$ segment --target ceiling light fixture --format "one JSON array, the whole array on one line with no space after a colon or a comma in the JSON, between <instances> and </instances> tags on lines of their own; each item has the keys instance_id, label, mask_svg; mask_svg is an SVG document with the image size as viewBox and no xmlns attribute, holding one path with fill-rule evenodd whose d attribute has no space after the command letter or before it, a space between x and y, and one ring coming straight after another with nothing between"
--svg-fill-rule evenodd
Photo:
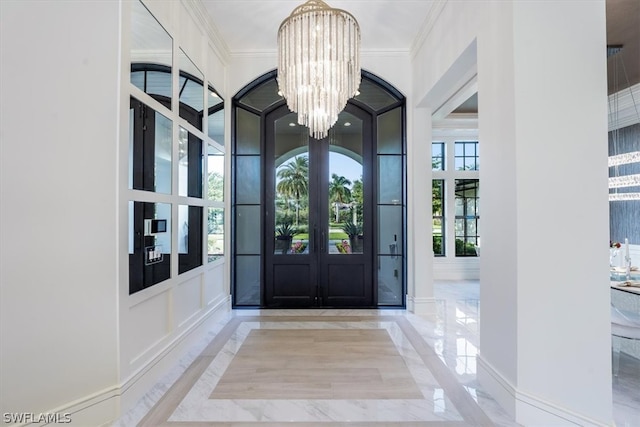
<instances>
[{"instance_id":1,"label":"ceiling light fixture","mask_svg":"<svg viewBox=\"0 0 640 427\"><path fill-rule=\"evenodd\" d=\"M634 151L636 152L631 152L617 155L609 156L608 161L608 166L610 167L617 166L625 164L640 163L640 151Z\"/></svg>"},{"instance_id":2,"label":"ceiling light fixture","mask_svg":"<svg viewBox=\"0 0 640 427\"><path fill-rule=\"evenodd\" d=\"M610 151L612 154L609 158L609 167L614 169L610 171L609 184L609 189L614 191L609 193L609 201L621 201L640 200L640 193L627 189L630 187L636 187L640 186L640 174L632 174L628 173L631 169L627 168L627 174L621 175L619 168L638 163L640 162L640 152L636 151L632 152L619 153L625 148L620 147L620 139L619 100L620 96L618 70L619 65L626 80L626 85L629 89L630 96L640 123L640 114L634 98L633 93L622 57L621 52L624 46L620 45L609 45L607 48L607 57L613 57L613 71L614 93L609 96L609 123L611 139L611 144ZM620 193L617 189L626 189Z\"/></svg>"},{"instance_id":3,"label":"ceiling light fixture","mask_svg":"<svg viewBox=\"0 0 640 427\"><path fill-rule=\"evenodd\" d=\"M332 8L321 0L310 0L296 8L281 24L278 31L278 74L277 79L280 92L285 99L290 110L298 114L298 123L309 128L309 134L316 139L322 139L326 137L330 128L336 123L339 114L347 104L348 99L356 95L361 81L360 57L360 30L356 19L349 13L343 10Z\"/></svg>"}]
</instances>

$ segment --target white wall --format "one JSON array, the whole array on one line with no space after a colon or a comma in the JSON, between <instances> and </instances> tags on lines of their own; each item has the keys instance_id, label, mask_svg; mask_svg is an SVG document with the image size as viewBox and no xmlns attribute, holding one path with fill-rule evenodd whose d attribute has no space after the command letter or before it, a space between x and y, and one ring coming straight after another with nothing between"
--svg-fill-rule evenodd
<instances>
[{"instance_id":1,"label":"white wall","mask_svg":"<svg viewBox=\"0 0 640 427\"><path fill-rule=\"evenodd\" d=\"M481 322L479 370L480 383L523 425L611 424L609 300L607 274L608 205L606 191L606 113L606 90L604 2L448 2L415 58L413 69L415 95L422 105L436 107L447 99L445 87L461 88L472 69L466 59L476 56L479 103L479 129L482 191ZM556 243L572 248L561 257L552 249ZM568 184L567 177L577 179Z\"/></svg>"},{"instance_id":2,"label":"white wall","mask_svg":"<svg viewBox=\"0 0 640 427\"><path fill-rule=\"evenodd\" d=\"M191 344L202 336L214 313L228 308L229 290L226 262L216 261L129 297L128 288L128 201L132 199L127 188L128 167L129 74L130 2L45 2L1 1L2 106L1 123L1 244L0 330L2 352L0 389L2 413L23 413L69 412L74 425L101 425L119 416L184 355ZM174 38L176 47L182 47L220 93L226 94L224 49L220 49L197 5L178 2L149 2L150 7Z\"/></svg>"},{"instance_id":3,"label":"white wall","mask_svg":"<svg viewBox=\"0 0 640 427\"><path fill-rule=\"evenodd\" d=\"M119 54L119 2L44 2L2 1L0 5L1 97L1 205L0 332L2 348L0 390L1 412L43 412L55 410L74 412L112 396L117 382L117 247L116 220L117 190L116 161L118 134L119 83L117 77ZM99 420L113 415L113 406L97 406L86 411ZM87 414L72 414L74 422L81 424Z\"/></svg>"}]
</instances>

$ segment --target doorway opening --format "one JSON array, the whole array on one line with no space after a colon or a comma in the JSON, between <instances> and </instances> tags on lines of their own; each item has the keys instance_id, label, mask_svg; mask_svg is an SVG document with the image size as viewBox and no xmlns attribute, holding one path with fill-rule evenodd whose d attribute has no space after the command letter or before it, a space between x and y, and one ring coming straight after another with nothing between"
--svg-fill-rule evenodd
<instances>
[{"instance_id":1,"label":"doorway opening","mask_svg":"<svg viewBox=\"0 0 640 427\"><path fill-rule=\"evenodd\" d=\"M405 229L406 219L405 99L398 91L370 73L363 72L360 94L351 100L326 138L319 140L310 137L307 128L297 124L297 116L289 111L283 98L277 94L276 72L261 77L238 93L234 100L234 128L232 166L232 236L232 291L234 307L253 306L272 308L353 307L405 306Z\"/></svg>"}]
</instances>

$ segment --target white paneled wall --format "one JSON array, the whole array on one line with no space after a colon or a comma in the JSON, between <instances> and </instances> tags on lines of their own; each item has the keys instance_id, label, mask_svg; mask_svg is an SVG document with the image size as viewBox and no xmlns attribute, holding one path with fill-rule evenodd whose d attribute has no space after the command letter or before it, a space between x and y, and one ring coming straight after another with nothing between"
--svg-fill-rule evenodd
<instances>
[{"instance_id":1,"label":"white paneled wall","mask_svg":"<svg viewBox=\"0 0 640 427\"><path fill-rule=\"evenodd\" d=\"M158 351L158 347L161 346L163 338L168 337L172 328L170 315L171 301L169 290L167 290L143 301L129 308L129 317L130 321L125 336L127 340L124 347L128 347L128 352L131 356L129 363L133 369L138 369L142 365L154 354Z\"/></svg>"},{"instance_id":2,"label":"white paneled wall","mask_svg":"<svg viewBox=\"0 0 640 427\"><path fill-rule=\"evenodd\" d=\"M205 254L202 265L178 275L177 253L174 249L171 278L131 295L128 294L128 277L124 268L120 275L120 322L119 329L121 338L120 361L121 412L126 411L184 356L190 346L205 334L214 318L230 309L229 286L225 258L209 263ZM210 84L224 97L226 118L224 123L229 123L230 100L225 95L227 91L226 73L228 55L222 45L212 37L212 31L202 5L198 2L160 2L144 0L143 2L173 40L174 60L179 57L178 53L182 50L203 75L205 87ZM129 83L129 58L127 49L132 33L129 23L130 3L123 2L123 44L121 78L124 83L122 89L122 108L128 110L129 97L132 92L143 102L158 108L151 97L139 91ZM140 197L172 204L174 214L178 205L195 204L178 196L175 192L171 195L146 194L125 188L122 188L122 204L126 205L131 198L135 200ZM127 114L121 114L121 145L120 170L122 182L126 183L125 175L128 171L127 156L129 120ZM164 109L162 113L170 119L173 125L175 138L177 125L184 127L206 142L206 129L200 132L181 118L177 111ZM128 265L127 252L122 243L120 261L123 266ZM128 232L128 223L120 223L120 235L125 236ZM172 247L177 248L177 240L173 235ZM227 129L225 135L227 147L230 133ZM202 210L207 218L207 204ZM178 64L174 61L174 70L178 70Z\"/></svg>"},{"instance_id":3,"label":"white paneled wall","mask_svg":"<svg viewBox=\"0 0 640 427\"><path fill-rule=\"evenodd\" d=\"M434 280L479 280L480 276L480 257L457 257L459 258L434 257L433 270Z\"/></svg>"},{"instance_id":4,"label":"white paneled wall","mask_svg":"<svg viewBox=\"0 0 640 427\"><path fill-rule=\"evenodd\" d=\"M225 297L229 294L228 287L228 283L224 280L226 263L218 263L210 268L207 275L204 277L203 304L206 306L211 306L220 302L220 299Z\"/></svg>"},{"instance_id":5,"label":"white paneled wall","mask_svg":"<svg viewBox=\"0 0 640 427\"><path fill-rule=\"evenodd\" d=\"M201 296L203 275L199 274L181 283L175 288L173 301L174 305L174 327L179 329L187 325L192 318L194 316L199 312L203 304Z\"/></svg>"}]
</instances>

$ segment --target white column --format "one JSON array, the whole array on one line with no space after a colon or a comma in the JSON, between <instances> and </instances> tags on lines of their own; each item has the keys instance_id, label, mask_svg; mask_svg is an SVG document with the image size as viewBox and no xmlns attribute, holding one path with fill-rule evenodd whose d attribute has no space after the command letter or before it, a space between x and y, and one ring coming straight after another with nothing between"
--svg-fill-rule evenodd
<instances>
[{"instance_id":1,"label":"white column","mask_svg":"<svg viewBox=\"0 0 640 427\"><path fill-rule=\"evenodd\" d=\"M432 182L431 157L431 110L427 108L418 108L413 110L413 131L407 147L408 192L408 285L407 306L409 310L417 314L435 313L435 301L433 295L433 262L431 192Z\"/></svg>"},{"instance_id":2,"label":"white column","mask_svg":"<svg viewBox=\"0 0 640 427\"><path fill-rule=\"evenodd\" d=\"M611 366L608 269L607 127L605 33L605 1L521 2L492 2L488 22L478 37L479 120L483 230L482 243L480 353L478 366L480 383L523 425L612 425Z\"/></svg>"}]
</instances>

